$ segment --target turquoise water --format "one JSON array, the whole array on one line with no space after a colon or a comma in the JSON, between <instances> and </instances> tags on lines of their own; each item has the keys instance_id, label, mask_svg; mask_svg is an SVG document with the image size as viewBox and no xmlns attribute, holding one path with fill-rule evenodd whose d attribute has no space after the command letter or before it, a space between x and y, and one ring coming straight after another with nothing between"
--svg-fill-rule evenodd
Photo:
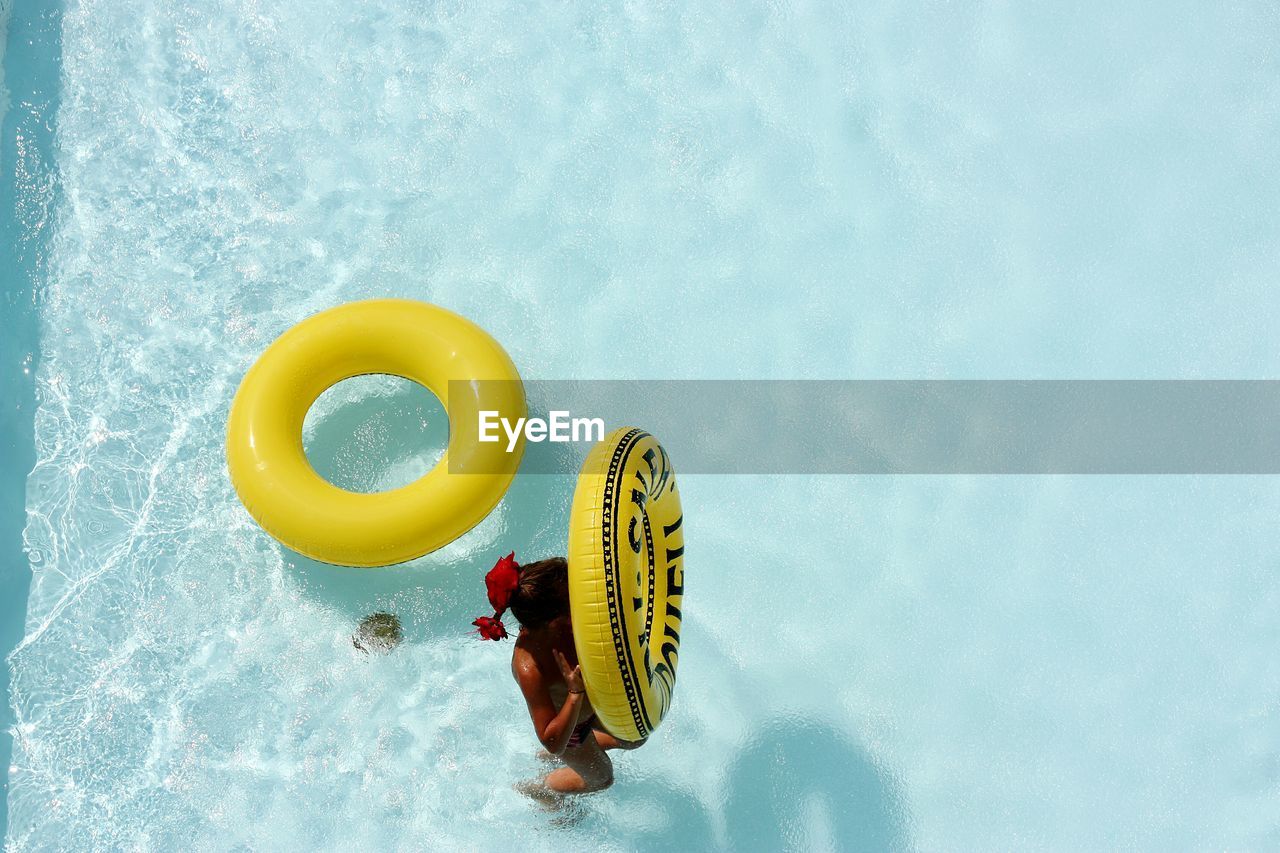
<instances>
[{"instance_id":1,"label":"turquoise water","mask_svg":"<svg viewBox=\"0 0 1280 853\"><path fill-rule=\"evenodd\" d=\"M27 2L12 14L8 0L0 0L0 189L0 543L0 654L7 655L23 637L23 620L31 574L21 541L26 520L25 477L35 462L33 427L37 343L35 291L45 272L44 240L54 197L51 175L51 121L58 85L57 16L52 4ZM0 767L10 767L13 716L9 699L9 666L0 669ZM7 831L7 809L0 811L0 831ZM0 777L0 788L7 796L9 772Z\"/></svg>"},{"instance_id":2,"label":"turquoise water","mask_svg":"<svg viewBox=\"0 0 1280 853\"><path fill-rule=\"evenodd\" d=\"M1272 848L1280 845L1280 603L1277 480L1266 477L686 477L687 614L675 708L650 745L618 758L617 786L555 823L509 788L538 769L534 739L499 646L466 636L483 602L482 572L506 549L531 557L563 552L571 477L521 477L497 512L457 544L397 571L355 572L317 565L282 551L239 508L222 465L222 432L232 393L251 360L289 324L341 301L392 294L434 301L475 319L503 342L528 378L1268 378L1277 375L1280 64L1272 5L936 3L645 5L590 11L566 5L114 1L66 4L53 154L61 181L39 283L35 467L27 481L25 544L33 576L22 635L10 657L15 738L6 841L15 848L477 848L708 849ZM309 450L333 477L382 486L432 457L438 409L393 382L335 394L310 422ZM350 647L353 626L374 607L400 613L408 642L392 655L368 659Z\"/></svg>"}]
</instances>

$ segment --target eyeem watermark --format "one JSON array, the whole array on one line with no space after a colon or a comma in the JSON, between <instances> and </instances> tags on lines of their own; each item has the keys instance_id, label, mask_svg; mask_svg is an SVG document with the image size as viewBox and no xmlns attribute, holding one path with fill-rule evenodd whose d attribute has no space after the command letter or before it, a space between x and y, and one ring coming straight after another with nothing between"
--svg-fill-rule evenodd
<instances>
[{"instance_id":1,"label":"eyeem watermark","mask_svg":"<svg viewBox=\"0 0 1280 853\"><path fill-rule=\"evenodd\" d=\"M514 452L522 433L527 441L536 443L544 440L557 443L598 442L604 439L604 420L600 418L575 418L566 410L550 410L547 418L517 418L513 424L508 418L501 418L499 411L483 410L479 412L478 437L479 442L493 443L500 441L499 427L507 440L506 453Z\"/></svg>"},{"instance_id":2,"label":"eyeem watermark","mask_svg":"<svg viewBox=\"0 0 1280 853\"><path fill-rule=\"evenodd\" d=\"M681 474L963 475L1280 475L1280 380L525 380L519 385L496 385L487 391L508 400L518 391L544 425L513 420L503 441L502 424L493 413L479 423L489 442L502 441L488 453L450 455L450 473L483 474L504 472L525 435L530 439L520 465L521 474L574 474L599 436L626 425L641 428L659 438ZM474 409L450 427L450 437L471 447L478 439ZM591 430L582 424L575 439L571 413L591 413ZM476 395L475 381L450 386L452 395Z\"/></svg>"}]
</instances>

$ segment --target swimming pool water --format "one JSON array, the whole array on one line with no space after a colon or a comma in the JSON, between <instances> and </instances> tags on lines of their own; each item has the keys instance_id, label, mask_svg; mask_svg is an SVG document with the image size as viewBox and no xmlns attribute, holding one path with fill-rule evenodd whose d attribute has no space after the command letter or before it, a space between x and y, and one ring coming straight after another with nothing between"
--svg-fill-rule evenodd
<instances>
[{"instance_id":1,"label":"swimming pool water","mask_svg":"<svg viewBox=\"0 0 1280 853\"><path fill-rule=\"evenodd\" d=\"M402 570L366 572L326 567L282 551L237 504L221 455L226 412L242 372L276 335L308 314L351 299L395 295L434 301L474 319L503 342L526 378L1268 378L1276 375L1280 90L1275 11L1270 5L931 3L555 4L86 0L65 4L54 150L60 189L40 288L35 467L27 481L25 545L33 574L23 636L10 656L15 743L8 798L9 846L160 849L459 848L725 849L1262 848L1280 845L1278 483L1270 477L686 477L687 615L674 710L649 746L617 758L617 786L555 820L522 801L510 784L539 770L532 732L505 663L510 649L466 634L484 602L482 574L501 552L532 558L564 551L571 476L526 476L474 533ZM439 411L394 383L335 397L313 418L308 450L338 478L385 486L434 452L417 434ZM388 657L364 657L348 639L360 617L377 608L401 614L407 642Z\"/></svg>"},{"instance_id":2,"label":"swimming pool water","mask_svg":"<svg viewBox=\"0 0 1280 853\"><path fill-rule=\"evenodd\" d=\"M57 19L44 4L25 3L12 15L9 0L0 0L0 323L0 467L0 654L6 656L21 639L31 574L21 538L26 521L26 476L35 462L33 420L36 405L34 389L37 349L35 292L44 272L43 238L48 229L54 196L51 174L51 117L58 87ZM7 797L13 722L9 691L10 673L7 664L0 673L0 766L7 769L0 781L0 791ZM0 809L0 832L7 832L7 811Z\"/></svg>"}]
</instances>

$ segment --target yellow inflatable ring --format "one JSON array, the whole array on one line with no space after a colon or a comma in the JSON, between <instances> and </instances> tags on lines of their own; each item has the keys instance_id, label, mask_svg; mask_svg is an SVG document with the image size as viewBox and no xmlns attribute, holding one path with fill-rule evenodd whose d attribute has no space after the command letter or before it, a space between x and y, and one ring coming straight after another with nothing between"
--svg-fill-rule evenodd
<instances>
[{"instance_id":1,"label":"yellow inflatable ring","mask_svg":"<svg viewBox=\"0 0 1280 853\"><path fill-rule=\"evenodd\" d=\"M680 638L683 585L683 518L674 472L667 453L652 435L634 427L616 430L591 450L581 469L571 509L568 566L573 634L588 696L599 719L614 736L627 741L643 740L657 727L670 707L676 676Z\"/></svg>"},{"instance_id":2,"label":"yellow inflatable ring","mask_svg":"<svg viewBox=\"0 0 1280 853\"><path fill-rule=\"evenodd\" d=\"M436 467L415 482L390 491L364 494L345 491L318 476L305 457L302 439L303 417L320 394L337 382L362 374L389 374L415 381L435 393L448 413L451 423L476 423L479 410L493 410L512 420L527 415L523 388L512 360L495 340L469 320L437 306L411 300L385 299L352 303L321 312L292 327L267 348L245 376L231 406L227 432L227 463L233 485L250 515L280 543L313 559L336 564L367 567L401 563L437 549L467 532L493 509L510 485L524 449L523 444L508 454L503 443L465 442L458 437L464 430L451 428L448 448ZM481 383L473 380L509 380Z\"/></svg>"}]
</instances>

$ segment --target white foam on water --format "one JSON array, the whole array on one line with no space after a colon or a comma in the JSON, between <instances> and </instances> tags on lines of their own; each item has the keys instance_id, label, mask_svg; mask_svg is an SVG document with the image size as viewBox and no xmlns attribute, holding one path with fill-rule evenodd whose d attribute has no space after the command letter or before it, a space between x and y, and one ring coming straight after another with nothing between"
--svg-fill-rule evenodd
<instances>
[{"instance_id":1,"label":"white foam on water","mask_svg":"<svg viewBox=\"0 0 1280 853\"><path fill-rule=\"evenodd\" d=\"M291 323L343 301L390 295L431 300L474 319L504 343L527 378L945 378L1270 377L1280 368L1276 350L1280 96L1273 11L1265 4L1034 8L1005 3L630 5L607 11L559 5L345 2L82 0L66 7L56 149L63 191L42 296L36 468L29 479L27 544L34 572L25 637L11 658L16 728L8 842L16 849L561 848L626 849L1274 847L1280 611L1273 530L1280 494L1273 478L686 478L688 611L675 708L649 746L618 757L616 788L559 817L543 814L510 787L539 771L531 727L507 670L508 647L468 637L469 621L484 610L482 574L507 549L532 558L564 551L571 478L521 477L498 511L466 538L408 567L363 573L314 564L274 545L240 508L223 467L223 428L234 389L251 361ZM405 439L424 406L391 394L355 413L366 433L321 441L334 475L382 489L433 451ZM360 617L379 608L400 614L407 638L392 655L366 657L349 642Z\"/></svg>"}]
</instances>

